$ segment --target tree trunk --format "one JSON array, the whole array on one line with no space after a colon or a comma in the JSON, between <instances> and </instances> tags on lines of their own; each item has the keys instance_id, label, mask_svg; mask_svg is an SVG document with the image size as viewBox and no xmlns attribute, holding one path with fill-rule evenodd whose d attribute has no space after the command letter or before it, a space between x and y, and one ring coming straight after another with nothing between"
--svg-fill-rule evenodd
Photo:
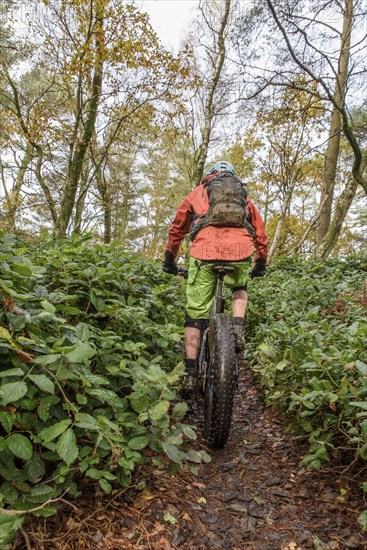
<instances>
[{"instance_id":1,"label":"tree trunk","mask_svg":"<svg viewBox=\"0 0 367 550\"><path fill-rule=\"evenodd\" d=\"M331 253L337 241L341 231L343 223L350 207L355 196L358 185L357 181L351 176L350 176L347 183L336 204L335 211L333 219L329 225L328 230L323 240L319 245L319 255L322 259L326 259Z\"/></svg>"},{"instance_id":2,"label":"tree trunk","mask_svg":"<svg viewBox=\"0 0 367 550\"><path fill-rule=\"evenodd\" d=\"M123 196L121 210L121 215L119 231L119 239L122 245L125 245L126 241L126 235L129 215L130 207L130 196L129 192L130 188L130 171L125 174L125 182L123 186Z\"/></svg>"},{"instance_id":3,"label":"tree trunk","mask_svg":"<svg viewBox=\"0 0 367 550\"><path fill-rule=\"evenodd\" d=\"M345 219L355 196L358 186L358 181L351 175L336 204L333 218L329 226L328 231L323 240L320 246L320 258L325 259L330 255L336 244L342 228ZM361 168L362 170L362 175L367 163L367 159L365 159Z\"/></svg>"},{"instance_id":4,"label":"tree trunk","mask_svg":"<svg viewBox=\"0 0 367 550\"><path fill-rule=\"evenodd\" d=\"M85 161L84 165L83 172L81 177L80 190L78 198L76 203L74 223L74 227L73 232L78 235L82 234L81 233L81 227L83 219L83 213L86 195L89 187L90 182L88 181L89 177L89 163Z\"/></svg>"},{"instance_id":5,"label":"tree trunk","mask_svg":"<svg viewBox=\"0 0 367 550\"><path fill-rule=\"evenodd\" d=\"M83 165L88 147L94 133L98 107L101 95L103 71L104 47L104 31L103 24L104 8L102 2L96 2L95 41L95 60L91 96L89 102L89 109L82 136L78 144L73 153L67 180L63 193L58 221L55 227L55 234L59 237L65 237L75 203L75 199L80 181Z\"/></svg>"},{"instance_id":6,"label":"tree trunk","mask_svg":"<svg viewBox=\"0 0 367 550\"><path fill-rule=\"evenodd\" d=\"M97 164L96 159L94 158L97 187L101 198L103 210L104 226L104 243L110 243L112 238L112 215L111 194L107 184L104 178L102 173L100 164Z\"/></svg>"},{"instance_id":7,"label":"tree trunk","mask_svg":"<svg viewBox=\"0 0 367 550\"><path fill-rule=\"evenodd\" d=\"M108 196L106 203L104 203L104 242L106 243L110 243L112 238L112 215L111 202Z\"/></svg>"},{"instance_id":8,"label":"tree trunk","mask_svg":"<svg viewBox=\"0 0 367 550\"><path fill-rule=\"evenodd\" d=\"M216 91L220 77L226 54L224 35L230 14L231 0L226 0L224 13L220 28L218 32L218 51L213 61L213 74L208 89L208 94L205 105L204 118L204 126L201 131L202 139L201 143L196 151L194 161L193 183L196 185L200 184L202 179L210 141L212 129L214 108L213 107L215 91Z\"/></svg>"},{"instance_id":9,"label":"tree trunk","mask_svg":"<svg viewBox=\"0 0 367 550\"><path fill-rule=\"evenodd\" d=\"M39 145L34 145L37 152L37 161L35 171L36 176L39 183L45 195L46 201L55 227L58 218L56 205L51 192L43 177L42 173L43 153L43 148Z\"/></svg>"},{"instance_id":10,"label":"tree trunk","mask_svg":"<svg viewBox=\"0 0 367 550\"><path fill-rule=\"evenodd\" d=\"M302 237L298 243L295 247L295 253L298 253L306 240L311 231L314 229L318 221L320 213L320 208L319 208L316 213L311 220L305 232ZM327 198L326 196L324 200L328 199Z\"/></svg>"},{"instance_id":11,"label":"tree trunk","mask_svg":"<svg viewBox=\"0 0 367 550\"><path fill-rule=\"evenodd\" d=\"M286 192L282 205L280 217L278 221L273 241L270 248L269 253L269 263L273 256L279 245L280 240L282 231L287 213L291 200L296 183L296 177L290 184Z\"/></svg>"},{"instance_id":12,"label":"tree trunk","mask_svg":"<svg viewBox=\"0 0 367 550\"><path fill-rule=\"evenodd\" d=\"M9 231L13 231L16 226L15 218L19 204L20 193L24 182L24 178L27 170L33 158L33 148L31 144L27 141L26 149L19 168L14 186L8 194L4 210L5 210L6 222L5 220L6 227Z\"/></svg>"},{"instance_id":13,"label":"tree trunk","mask_svg":"<svg viewBox=\"0 0 367 550\"><path fill-rule=\"evenodd\" d=\"M316 233L316 256L322 256L322 242L328 231L330 223L337 167L340 145L340 137L342 129L342 111L344 107L345 94L348 77L348 68L350 53L350 48L353 13L353 0L345 0L343 24L341 39L341 46L338 65L338 71L335 85L334 96L334 103L329 132L329 137L325 160L324 171L324 177L321 189L320 202L320 210Z\"/></svg>"}]
</instances>

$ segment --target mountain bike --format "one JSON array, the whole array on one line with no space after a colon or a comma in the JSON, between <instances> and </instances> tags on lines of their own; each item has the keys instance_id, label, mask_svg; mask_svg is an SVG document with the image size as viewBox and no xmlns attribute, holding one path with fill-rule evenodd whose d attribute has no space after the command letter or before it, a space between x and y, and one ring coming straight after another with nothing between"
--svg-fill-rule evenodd
<instances>
[{"instance_id":1,"label":"mountain bike","mask_svg":"<svg viewBox=\"0 0 367 550\"><path fill-rule=\"evenodd\" d=\"M195 397L197 398L199 392L204 396L204 436L209 445L215 448L223 448L227 442L231 424L235 394L238 384L238 367L232 321L224 312L226 299L223 293L223 283L225 275L233 272L235 268L224 264L211 266L217 277L215 296L209 321L205 325L202 330L200 351L198 360ZM185 270L181 270L181 275L185 276Z\"/></svg>"}]
</instances>

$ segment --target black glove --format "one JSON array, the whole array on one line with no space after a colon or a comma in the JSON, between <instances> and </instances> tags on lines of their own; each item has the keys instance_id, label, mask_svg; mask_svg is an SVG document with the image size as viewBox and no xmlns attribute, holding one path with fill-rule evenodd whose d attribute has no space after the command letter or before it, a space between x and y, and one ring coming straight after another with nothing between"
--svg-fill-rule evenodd
<instances>
[{"instance_id":1,"label":"black glove","mask_svg":"<svg viewBox=\"0 0 367 550\"><path fill-rule=\"evenodd\" d=\"M177 265L176 265L173 254L169 251L165 251L165 260L163 266L163 271L170 274L177 275L178 271Z\"/></svg>"},{"instance_id":2,"label":"black glove","mask_svg":"<svg viewBox=\"0 0 367 550\"><path fill-rule=\"evenodd\" d=\"M182 276L183 278L187 280L188 278L188 270L181 268L178 269L178 274Z\"/></svg>"},{"instance_id":3,"label":"black glove","mask_svg":"<svg viewBox=\"0 0 367 550\"><path fill-rule=\"evenodd\" d=\"M263 258L259 258L259 259L255 261L255 265L250 272L250 278L265 276L266 264L266 260Z\"/></svg>"}]
</instances>

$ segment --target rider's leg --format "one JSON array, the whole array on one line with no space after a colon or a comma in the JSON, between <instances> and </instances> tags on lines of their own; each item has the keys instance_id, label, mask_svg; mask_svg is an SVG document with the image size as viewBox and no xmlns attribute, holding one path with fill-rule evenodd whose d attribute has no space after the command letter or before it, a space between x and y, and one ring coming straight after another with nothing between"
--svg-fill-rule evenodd
<instances>
[{"instance_id":1,"label":"rider's leg","mask_svg":"<svg viewBox=\"0 0 367 550\"><path fill-rule=\"evenodd\" d=\"M189 275L186 290L186 295L187 301L186 305L185 336L186 370L189 374L194 364L196 369L196 362L199 352L201 340L201 330L204 321L209 318L211 306L214 298L215 288L215 276L212 272L209 266L194 258L190 258L189 271Z\"/></svg>"},{"instance_id":2,"label":"rider's leg","mask_svg":"<svg viewBox=\"0 0 367 550\"><path fill-rule=\"evenodd\" d=\"M241 351L243 347L244 325L244 317L246 312L248 301L248 295L246 290L242 289L235 289L232 294L232 305L233 323L233 327L235 339L235 343L237 351Z\"/></svg>"},{"instance_id":3,"label":"rider's leg","mask_svg":"<svg viewBox=\"0 0 367 550\"><path fill-rule=\"evenodd\" d=\"M197 359L198 357L201 339L201 329L197 327L201 324L200 320L189 319L186 315L185 342L185 368L187 375L185 385L186 390L191 392L194 388L197 369Z\"/></svg>"},{"instance_id":4,"label":"rider's leg","mask_svg":"<svg viewBox=\"0 0 367 550\"><path fill-rule=\"evenodd\" d=\"M200 329L193 327L186 327L185 332L185 345L186 367L186 372L191 376L195 376L196 372L196 363L199 352L201 336L201 332Z\"/></svg>"},{"instance_id":5,"label":"rider's leg","mask_svg":"<svg viewBox=\"0 0 367 550\"><path fill-rule=\"evenodd\" d=\"M185 347L186 367L186 371L188 375L194 377L196 374L196 369L197 357L198 357L201 339L201 332L202 326L204 319L197 319L191 318L186 312L185 325Z\"/></svg>"},{"instance_id":6,"label":"rider's leg","mask_svg":"<svg viewBox=\"0 0 367 550\"><path fill-rule=\"evenodd\" d=\"M200 345L201 334L201 330L197 328L191 326L187 326L185 330L185 354L187 360L196 360L198 356Z\"/></svg>"},{"instance_id":7,"label":"rider's leg","mask_svg":"<svg viewBox=\"0 0 367 550\"><path fill-rule=\"evenodd\" d=\"M242 289L240 290L234 290L232 294L232 311L233 317L240 317L244 318L246 312L248 301L248 294L246 290Z\"/></svg>"}]
</instances>

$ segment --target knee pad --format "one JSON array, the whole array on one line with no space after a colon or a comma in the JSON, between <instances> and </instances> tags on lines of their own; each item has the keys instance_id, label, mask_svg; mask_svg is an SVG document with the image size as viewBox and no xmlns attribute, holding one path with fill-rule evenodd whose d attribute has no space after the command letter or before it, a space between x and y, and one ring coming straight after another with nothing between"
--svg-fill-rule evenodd
<instances>
[{"instance_id":1,"label":"knee pad","mask_svg":"<svg viewBox=\"0 0 367 550\"><path fill-rule=\"evenodd\" d=\"M205 319L194 319L190 317L190 316L186 314L185 316L185 320L184 327L186 328L190 327L199 329L201 332L204 322L207 320Z\"/></svg>"}]
</instances>

